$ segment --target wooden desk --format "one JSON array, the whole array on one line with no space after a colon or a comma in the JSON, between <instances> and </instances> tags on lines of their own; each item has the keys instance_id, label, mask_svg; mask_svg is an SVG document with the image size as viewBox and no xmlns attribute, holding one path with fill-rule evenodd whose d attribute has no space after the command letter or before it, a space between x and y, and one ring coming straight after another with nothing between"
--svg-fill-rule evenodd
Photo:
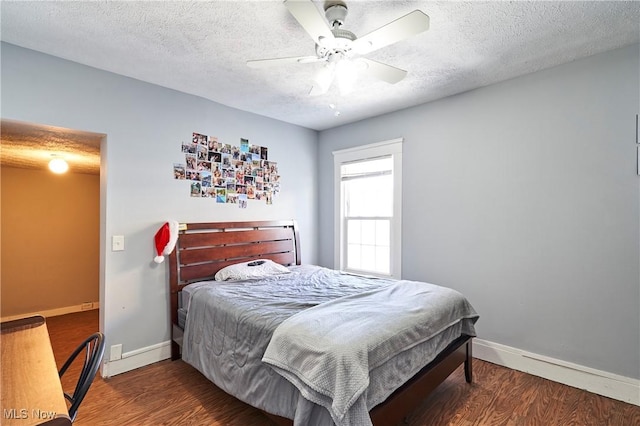
<instances>
[{"instance_id":1,"label":"wooden desk","mask_svg":"<svg viewBox=\"0 0 640 426\"><path fill-rule=\"evenodd\" d=\"M38 316L1 323L0 345L1 349L1 403L0 424L8 426L16 426L45 425L54 426L71 425L66 403L60 381L46 324L44 317Z\"/></svg>"}]
</instances>

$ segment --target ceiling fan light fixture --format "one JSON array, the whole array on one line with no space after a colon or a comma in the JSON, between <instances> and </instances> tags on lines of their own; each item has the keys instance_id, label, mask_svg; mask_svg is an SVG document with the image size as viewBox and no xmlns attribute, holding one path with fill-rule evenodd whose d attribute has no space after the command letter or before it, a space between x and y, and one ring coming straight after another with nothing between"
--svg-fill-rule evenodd
<instances>
[{"instance_id":1,"label":"ceiling fan light fixture","mask_svg":"<svg viewBox=\"0 0 640 426\"><path fill-rule=\"evenodd\" d=\"M319 95L327 92L334 78L338 80L340 92L344 95L354 90L357 74L365 74L391 84L397 83L407 75L407 71L368 59L356 57L401 41L425 31L429 29L429 18L423 11L415 10L359 38L352 32L342 28L345 19L348 14L348 9L344 0L325 0L324 18L313 0L284 0L284 5L316 44L316 56L278 58L247 61L247 65L254 68L260 68L279 64L321 62L326 62L327 66L317 72L309 95ZM349 58L365 62L360 70L351 70L351 65L339 66L346 69L336 73L336 65Z\"/></svg>"},{"instance_id":2,"label":"ceiling fan light fixture","mask_svg":"<svg viewBox=\"0 0 640 426\"><path fill-rule=\"evenodd\" d=\"M358 71L357 66L354 62L348 59L343 59L336 64L336 76L339 90L342 95L346 95L353 92L358 75Z\"/></svg>"},{"instance_id":3,"label":"ceiling fan light fixture","mask_svg":"<svg viewBox=\"0 0 640 426\"><path fill-rule=\"evenodd\" d=\"M58 157L55 157L49 161L48 166L50 170L54 173L58 174L62 174L68 171L69 167L67 162L63 159Z\"/></svg>"},{"instance_id":4,"label":"ceiling fan light fixture","mask_svg":"<svg viewBox=\"0 0 640 426\"><path fill-rule=\"evenodd\" d=\"M315 95L323 94L327 92L335 76L336 64L335 62L329 62L321 68L317 72L314 77L313 85L310 94Z\"/></svg>"}]
</instances>

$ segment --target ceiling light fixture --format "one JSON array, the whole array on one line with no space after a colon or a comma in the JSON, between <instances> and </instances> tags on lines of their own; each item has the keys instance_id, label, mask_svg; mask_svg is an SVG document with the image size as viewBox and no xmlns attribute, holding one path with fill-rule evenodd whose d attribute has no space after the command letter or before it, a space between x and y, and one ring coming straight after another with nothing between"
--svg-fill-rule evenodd
<instances>
[{"instance_id":1,"label":"ceiling light fixture","mask_svg":"<svg viewBox=\"0 0 640 426\"><path fill-rule=\"evenodd\" d=\"M347 6L344 0L324 1L324 18L313 0L285 0L284 5L315 42L316 56L289 57L253 60L247 61L247 65L253 68L260 68L293 63L312 63L321 62L325 65L316 72L311 90L309 95L325 95L336 78L341 96L345 96L356 88L356 79L360 73L393 84L398 83L407 75L407 71L363 57L362 56L426 31L429 27L429 18L423 11L415 10L359 38L352 32L342 27L348 12Z\"/></svg>"},{"instance_id":2,"label":"ceiling light fixture","mask_svg":"<svg viewBox=\"0 0 640 426\"><path fill-rule=\"evenodd\" d=\"M344 59L337 63L335 75L336 75L339 89L341 95L347 95L353 92L355 87L358 76L358 71L356 63L348 59Z\"/></svg>"},{"instance_id":3,"label":"ceiling light fixture","mask_svg":"<svg viewBox=\"0 0 640 426\"><path fill-rule=\"evenodd\" d=\"M309 95L317 95L322 94L327 92L334 78L336 66L336 62L330 62L320 68L314 77L314 81Z\"/></svg>"},{"instance_id":4,"label":"ceiling light fixture","mask_svg":"<svg viewBox=\"0 0 640 426\"><path fill-rule=\"evenodd\" d=\"M58 174L62 174L68 171L69 167L67 162L63 159L62 158L54 157L49 163L48 165L50 170L54 173Z\"/></svg>"}]
</instances>

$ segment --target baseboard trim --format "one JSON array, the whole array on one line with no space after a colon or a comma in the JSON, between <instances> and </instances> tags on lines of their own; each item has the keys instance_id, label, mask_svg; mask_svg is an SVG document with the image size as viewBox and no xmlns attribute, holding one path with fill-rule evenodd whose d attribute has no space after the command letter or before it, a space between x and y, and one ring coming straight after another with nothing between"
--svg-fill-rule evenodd
<instances>
[{"instance_id":1,"label":"baseboard trim","mask_svg":"<svg viewBox=\"0 0 640 426\"><path fill-rule=\"evenodd\" d=\"M16 315L8 316L4 316L0 318L2 322L25 318L40 315L46 317L50 317L90 310L97 309L99 308L99 302L89 302L78 305L75 305L59 308L44 310L28 313Z\"/></svg>"},{"instance_id":2,"label":"baseboard trim","mask_svg":"<svg viewBox=\"0 0 640 426\"><path fill-rule=\"evenodd\" d=\"M127 352L122 354L122 358L118 360L104 362L101 374L105 378L110 377L167 359L171 358L171 341L167 341L157 344Z\"/></svg>"},{"instance_id":3,"label":"baseboard trim","mask_svg":"<svg viewBox=\"0 0 640 426\"><path fill-rule=\"evenodd\" d=\"M553 358L532 353L504 345L480 339L473 339L473 357L509 368L520 371L607 397L640 406L640 380L626 377Z\"/></svg>"},{"instance_id":4,"label":"baseboard trim","mask_svg":"<svg viewBox=\"0 0 640 426\"><path fill-rule=\"evenodd\" d=\"M473 356L482 360L540 377L607 397L640 406L640 380L626 377L568 362L528 352L512 347L480 339L473 338ZM171 358L171 341L165 342L128 352L122 354L122 359L103 363L102 377L110 377L120 374L157 362Z\"/></svg>"}]
</instances>

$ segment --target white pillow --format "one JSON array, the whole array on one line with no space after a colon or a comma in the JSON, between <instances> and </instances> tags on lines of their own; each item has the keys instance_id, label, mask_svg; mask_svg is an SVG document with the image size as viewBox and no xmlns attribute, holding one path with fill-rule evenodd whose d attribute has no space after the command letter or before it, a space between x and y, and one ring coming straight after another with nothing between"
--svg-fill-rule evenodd
<instances>
[{"instance_id":1,"label":"white pillow","mask_svg":"<svg viewBox=\"0 0 640 426\"><path fill-rule=\"evenodd\" d=\"M266 258L252 261L234 264L221 269L215 274L214 278L216 281L243 280L259 278L291 272L286 267Z\"/></svg>"}]
</instances>

